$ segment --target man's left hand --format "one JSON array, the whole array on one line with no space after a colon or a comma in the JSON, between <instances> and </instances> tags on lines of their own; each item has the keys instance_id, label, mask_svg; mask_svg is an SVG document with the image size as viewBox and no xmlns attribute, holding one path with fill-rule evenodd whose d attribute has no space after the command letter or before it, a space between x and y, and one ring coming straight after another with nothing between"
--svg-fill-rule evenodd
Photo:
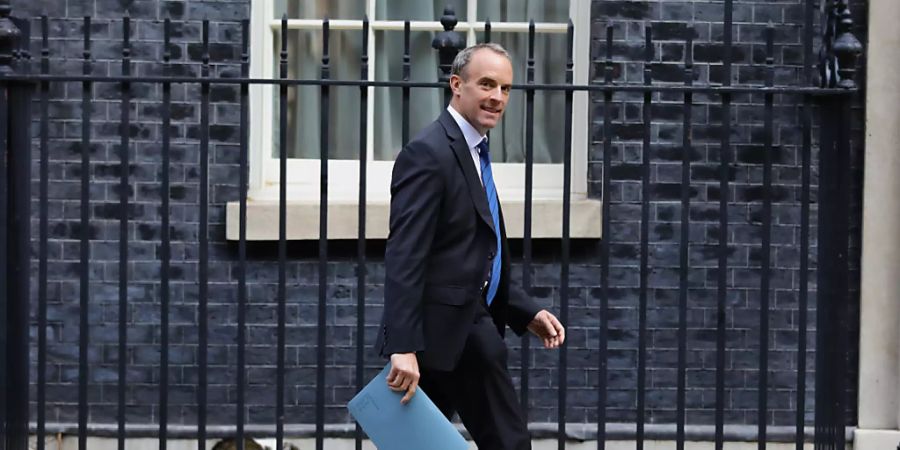
<instances>
[{"instance_id":1,"label":"man's left hand","mask_svg":"<svg viewBox=\"0 0 900 450\"><path fill-rule=\"evenodd\" d=\"M564 343L565 337L565 332L564 328L557 318L553 314L546 310L540 310L526 328L544 342L544 347L548 349L557 348Z\"/></svg>"}]
</instances>

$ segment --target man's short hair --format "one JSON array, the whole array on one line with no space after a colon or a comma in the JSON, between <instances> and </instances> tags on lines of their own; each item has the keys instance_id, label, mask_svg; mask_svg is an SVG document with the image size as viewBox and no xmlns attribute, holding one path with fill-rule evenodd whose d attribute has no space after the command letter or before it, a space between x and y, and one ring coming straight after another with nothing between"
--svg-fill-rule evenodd
<instances>
[{"instance_id":1,"label":"man's short hair","mask_svg":"<svg viewBox=\"0 0 900 450\"><path fill-rule=\"evenodd\" d=\"M512 62L511 58L507 50L500 45L495 43L480 43L468 47L459 52L452 63L451 68L451 75L457 75L461 77L465 68L470 62L475 52L484 49L490 50L505 57Z\"/></svg>"}]
</instances>

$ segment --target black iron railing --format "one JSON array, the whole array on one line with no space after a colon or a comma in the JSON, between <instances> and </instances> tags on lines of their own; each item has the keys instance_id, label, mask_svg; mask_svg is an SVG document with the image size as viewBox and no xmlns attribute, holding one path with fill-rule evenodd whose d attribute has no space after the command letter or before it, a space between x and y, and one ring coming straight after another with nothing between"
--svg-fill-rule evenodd
<instances>
[{"instance_id":1,"label":"black iron railing","mask_svg":"<svg viewBox=\"0 0 900 450\"><path fill-rule=\"evenodd\" d=\"M280 135L279 166L282 181L287 179L287 109L289 89L305 85L318 86L321 94L321 175L318 256L318 298L316 324L315 435L318 449L323 448L325 435L328 268L328 167L329 95L336 85L360 88L359 228L357 262L355 382L359 388L364 383L367 268L366 241L366 151L368 87L390 87L402 89L402 137L409 140L410 88L446 89L450 63L463 44L451 9L440 19L445 29L432 42L440 57L439 78L434 82L410 81L409 21L406 25L402 81L366 80L370 54L366 54L369 22L363 20L361 80L338 80L330 78L329 23L324 21L320 79L289 79L287 21L282 19L277 79L249 78L249 21L242 21L240 76L231 78L210 76L209 22L203 21L201 76L135 76L131 71L130 18L124 17L121 71L118 75L96 74L92 65L90 17L84 21L83 74L51 74L48 17L41 18L40 70L31 71L28 21L11 22L8 1L0 5L0 141L5 157L0 159L0 285L4 286L0 316L1 450L25 450L29 427L29 352L36 349L36 433L42 450L46 431L46 389L48 242L48 168L49 95L52 84L81 83L81 171L80 175L78 428L79 448L86 448L89 431L89 325L90 293L92 96L95 83L118 83L121 87L121 149L129 149L133 85L140 83L161 86L161 193L171 192L170 161L172 85L200 86L199 113L198 362L196 438L201 449L207 439L209 238L210 91L213 85L239 86L240 113L239 236L237 246L237 360L234 434L243 447L246 391L247 219L249 85L278 85ZM653 83L654 43L650 26L645 30L645 59L643 84L614 84L613 26L606 27L603 83L573 85L573 26L568 27L566 77L564 84L535 84L534 25L530 26L526 81L513 87L525 91L525 204L522 275L524 286L532 286L532 215L534 96L539 90L565 93L564 186L571 184L572 102L575 91L589 91L602 97L602 239L599 258L600 299L596 436L598 449L606 447L607 431L610 269L612 184L614 94L633 93L641 96L642 135L636 416L635 438L641 446L647 436L647 316L651 260L649 238L654 93L681 94L681 163L675 439L680 450L686 439L686 414L692 169L692 106L697 93L719 98L721 135L718 171L718 212L714 441L720 450L725 442L727 313L730 173L736 162L732 141L733 95L758 94L763 97L762 221L760 278L757 437L761 450L767 444L769 317L771 288L774 112L776 96L788 97L801 106L801 176L796 401L796 446L800 450L805 442L807 299L809 288L810 217L814 106L820 109L818 251L815 441L818 448L843 448L845 443L848 335L845 311L849 300L850 128L856 57L862 48L853 36L847 1L829 2L819 66L822 86L814 86L813 35L814 6L806 1L803 72L804 86L775 86L774 27L770 25L765 34L764 84L732 85L733 4L725 0L722 84L694 83L693 38L686 38L682 85ZM168 436L171 250L169 195L160 197L159 278L160 339L159 446L165 448ZM279 193L277 310L275 435L280 449L285 433L285 372L287 277L287 186L282 182ZM130 206L129 151L120 151L119 318L127 317ZM570 190L564 188L559 273L560 318L569 321ZM37 342L29 340L32 181L38 181ZM125 413L127 322L120 319L118 333L117 435L122 449L129 429ZM566 444L568 351L565 346L559 351L557 440L561 449ZM39 173L31 174L31 103L35 95L39 109ZM522 405L529 405L529 340L521 341L520 385ZM170 67L171 20L164 23L164 67ZM490 23L486 23L484 39L490 40Z\"/></svg>"}]
</instances>

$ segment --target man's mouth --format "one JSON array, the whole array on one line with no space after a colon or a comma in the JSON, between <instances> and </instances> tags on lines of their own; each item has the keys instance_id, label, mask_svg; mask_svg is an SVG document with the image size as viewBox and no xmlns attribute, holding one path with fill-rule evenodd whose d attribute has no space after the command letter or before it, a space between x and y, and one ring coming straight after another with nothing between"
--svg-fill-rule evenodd
<instances>
[{"instance_id":1,"label":"man's mouth","mask_svg":"<svg viewBox=\"0 0 900 450\"><path fill-rule=\"evenodd\" d=\"M481 109L487 112L494 114L499 114L503 111L501 109L493 108L485 106L482 106Z\"/></svg>"}]
</instances>

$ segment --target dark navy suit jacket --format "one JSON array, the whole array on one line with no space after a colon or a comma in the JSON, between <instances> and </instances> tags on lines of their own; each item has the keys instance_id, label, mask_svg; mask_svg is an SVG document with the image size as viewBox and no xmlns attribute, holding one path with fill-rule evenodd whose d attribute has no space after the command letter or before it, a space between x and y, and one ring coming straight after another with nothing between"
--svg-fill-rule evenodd
<instances>
[{"instance_id":1,"label":"dark navy suit jacket","mask_svg":"<svg viewBox=\"0 0 900 450\"><path fill-rule=\"evenodd\" d=\"M482 290L496 252L496 238L485 193L463 134L451 115L445 109L436 121L426 127L401 150L394 164L391 185L390 228L385 254L384 315L376 346L382 356L388 357L394 353L417 352L420 367L438 370L453 370L460 357L476 313L483 307ZM520 336L539 309L520 287L510 284L509 251L501 212L502 269L499 287L489 310L501 337L507 325Z\"/></svg>"}]
</instances>

